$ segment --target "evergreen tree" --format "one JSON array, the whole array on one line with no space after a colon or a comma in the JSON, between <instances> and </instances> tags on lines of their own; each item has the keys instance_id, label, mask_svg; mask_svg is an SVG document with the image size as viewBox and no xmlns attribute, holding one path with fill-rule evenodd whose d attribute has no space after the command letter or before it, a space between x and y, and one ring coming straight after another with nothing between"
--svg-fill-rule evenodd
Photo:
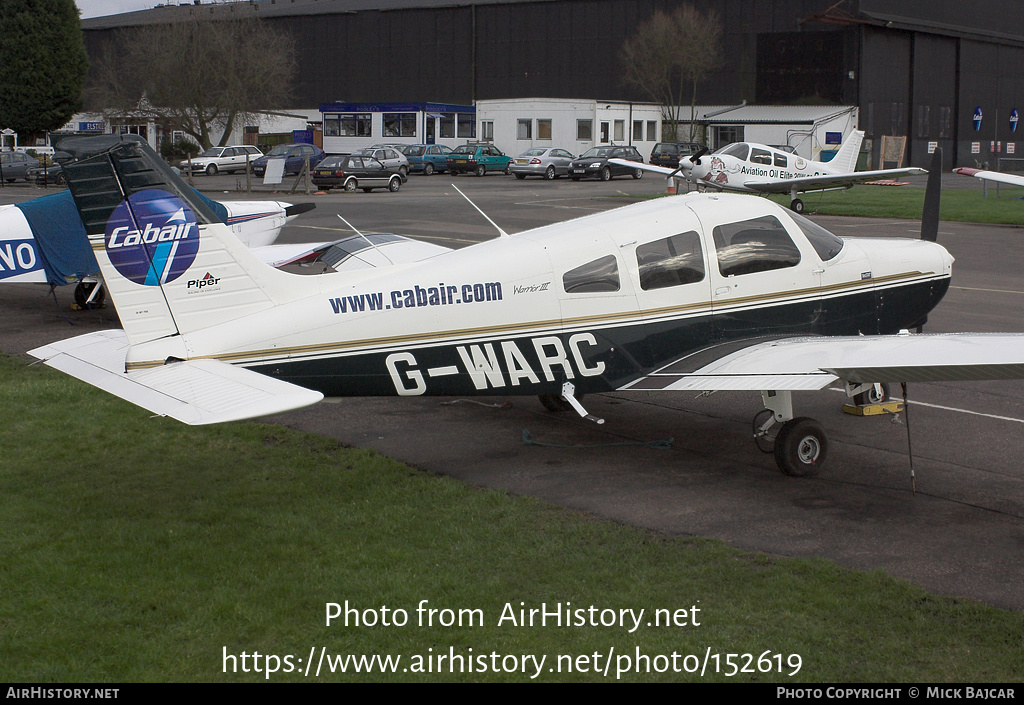
<instances>
[{"instance_id":1,"label":"evergreen tree","mask_svg":"<svg viewBox=\"0 0 1024 705\"><path fill-rule=\"evenodd\" d=\"M55 130L65 125L82 104L82 93L88 65L78 11L74 0L1 0L0 5L0 128L9 128L24 135Z\"/></svg>"}]
</instances>

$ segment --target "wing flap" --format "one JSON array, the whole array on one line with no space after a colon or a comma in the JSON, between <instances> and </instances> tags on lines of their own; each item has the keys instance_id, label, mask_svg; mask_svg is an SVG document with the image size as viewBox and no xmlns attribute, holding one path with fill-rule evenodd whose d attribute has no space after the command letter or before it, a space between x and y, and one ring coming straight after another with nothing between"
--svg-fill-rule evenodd
<instances>
[{"instance_id":1,"label":"wing flap","mask_svg":"<svg viewBox=\"0 0 1024 705\"><path fill-rule=\"evenodd\" d=\"M176 362L148 370L125 372L125 357L129 347L125 332L117 330L92 333L31 350L30 354L50 366L162 416L169 416L189 425L201 425L253 418L289 411L316 403L323 398L322 394L248 370L211 359Z\"/></svg>"}]
</instances>

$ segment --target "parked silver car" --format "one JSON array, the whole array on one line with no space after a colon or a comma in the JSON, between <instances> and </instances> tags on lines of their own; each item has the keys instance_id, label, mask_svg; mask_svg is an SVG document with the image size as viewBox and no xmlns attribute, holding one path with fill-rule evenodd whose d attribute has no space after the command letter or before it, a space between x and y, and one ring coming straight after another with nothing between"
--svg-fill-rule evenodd
<instances>
[{"instance_id":1,"label":"parked silver car","mask_svg":"<svg viewBox=\"0 0 1024 705\"><path fill-rule=\"evenodd\" d=\"M39 165L39 161L33 157L23 152L15 151L0 153L0 170L2 170L2 177L5 181L12 182L18 179L28 179L28 170Z\"/></svg>"},{"instance_id":2,"label":"parked silver car","mask_svg":"<svg viewBox=\"0 0 1024 705\"><path fill-rule=\"evenodd\" d=\"M250 163L264 155L257 147L249 145L235 145L237 146L217 147L210 148L191 160L191 168L193 173L200 173L204 172L208 175L214 175L220 172L230 173L246 170L247 158ZM189 166L189 161L185 160L180 163L180 169L187 173Z\"/></svg>"},{"instance_id":3,"label":"parked silver car","mask_svg":"<svg viewBox=\"0 0 1024 705\"><path fill-rule=\"evenodd\" d=\"M567 175L569 167L575 156L568 151L558 148L544 148L539 147L529 149L513 159L509 169L520 181L528 176L537 176L552 180L560 176Z\"/></svg>"},{"instance_id":4,"label":"parked silver car","mask_svg":"<svg viewBox=\"0 0 1024 705\"><path fill-rule=\"evenodd\" d=\"M400 174L404 183L407 178L410 168L409 159L394 146L374 146L354 151L354 155L371 157L382 163L385 167Z\"/></svg>"}]
</instances>

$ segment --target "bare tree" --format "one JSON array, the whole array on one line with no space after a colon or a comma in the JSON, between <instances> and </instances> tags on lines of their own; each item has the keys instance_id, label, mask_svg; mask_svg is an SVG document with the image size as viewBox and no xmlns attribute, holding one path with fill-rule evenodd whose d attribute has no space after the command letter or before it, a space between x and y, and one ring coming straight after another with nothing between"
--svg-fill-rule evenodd
<instances>
[{"instance_id":1,"label":"bare tree","mask_svg":"<svg viewBox=\"0 0 1024 705\"><path fill-rule=\"evenodd\" d=\"M625 67L624 78L627 83L641 90L663 106L663 112L673 134L677 136L681 109L689 92L690 116L690 141L695 137L695 111L698 82L721 63L720 47L723 31L720 19L714 11L703 12L690 5L681 5L669 14L657 10L652 17L639 25L635 33L624 43L621 54Z\"/></svg>"},{"instance_id":2,"label":"bare tree","mask_svg":"<svg viewBox=\"0 0 1024 705\"><path fill-rule=\"evenodd\" d=\"M257 120L260 111L286 104L292 79L296 70L291 39L258 19L209 20L194 15L182 21L131 28L118 35L98 57L88 93L92 106L117 113L152 116L167 126L184 131L205 148L211 147L219 129L218 145L226 144L236 122Z\"/></svg>"}]
</instances>

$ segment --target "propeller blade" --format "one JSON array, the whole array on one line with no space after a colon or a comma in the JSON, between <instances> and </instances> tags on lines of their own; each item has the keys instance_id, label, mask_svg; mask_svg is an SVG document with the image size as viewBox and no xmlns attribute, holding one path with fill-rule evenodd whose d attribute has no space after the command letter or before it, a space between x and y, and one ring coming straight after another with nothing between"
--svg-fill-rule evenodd
<instances>
[{"instance_id":1,"label":"propeller blade","mask_svg":"<svg viewBox=\"0 0 1024 705\"><path fill-rule=\"evenodd\" d=\"M301 214L312 210L317 206L313 203L301 203L287 206L284 213L289 217Z\"/></svg>"},{"instance_id":2,"label":"propeller blade","mask_svg":"<svg viewBox=\"0 0 1024 705\"><path fill-rule=\"evenodd\" d=\"M700 158L710 150L705 146L700 149L694 154L689 157L689 160L695 165L700 165Z\"/></svg>"},{"instance_id":3,"label":"propeller blade","mask_svg":"<svg viewBox=\"0 0 1024 705\"><path fill-rule=\"evenodd\" d=\"M939 210L941 195L942 150L936 148L930 166L926 189L921 225L921 239L936 243L939 223Z\"/></svg>"}]
</instances>

